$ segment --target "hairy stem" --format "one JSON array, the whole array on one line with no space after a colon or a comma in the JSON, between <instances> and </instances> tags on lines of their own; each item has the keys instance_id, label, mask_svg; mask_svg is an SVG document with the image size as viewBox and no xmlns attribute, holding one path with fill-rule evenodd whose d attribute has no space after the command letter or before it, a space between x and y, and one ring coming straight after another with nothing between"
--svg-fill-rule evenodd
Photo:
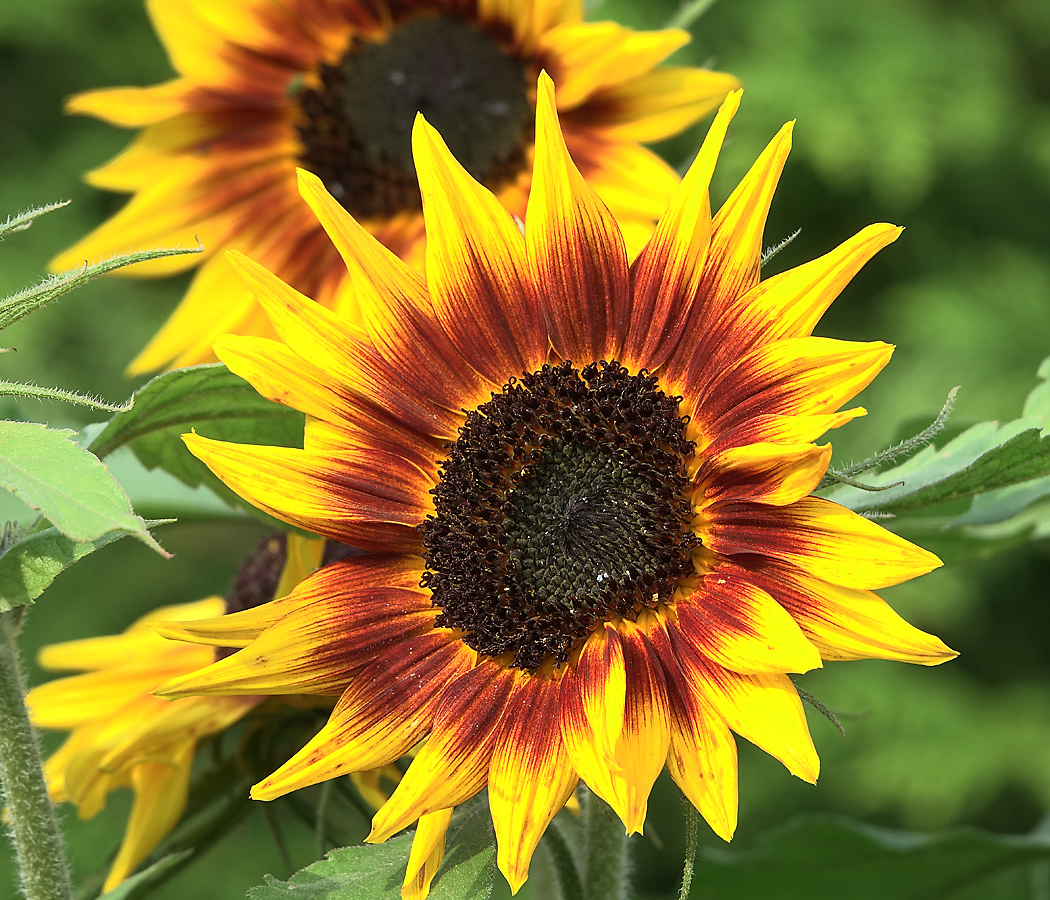
<instances>
[{"instance_id":1,"label":"hairy stem","mask_svg":"<svg viewBox=\"0 0 1050 900\"><path fill-rule=\"evenodd\" d=\"M679 900L688 900L693 877L698 835L698 812L689 800L685 799L686 846L682 882L679 895Z\"/></svg>"},{"instance_id":2,"label":"hairy stem","mask_svg":"<svg viewBox=\"0 0 1050 900\"><path fill-rule=\"evenodd\" d=\"M24 893L27 900L72 900L72 890L64 849L43 775L40 752L24 702L25 693L17 644L22 607L0 613L0 780L11 823L10 831L15 845Z\"/></svg>"},{"instance_id":3,"label":"hairy stem","mask_svg":"<svg viewBox=\"0 0 1050 900\"><path fill-rule=\"evenodd\" d=\"M618 817L604 801L588 790L582 792L584 803L585 853L585 867L586 875L584 888L586 900L622 900L626 895L626 884L627 868L626 864L627 844L625 829Z\"/></svg>"}]
</instances>

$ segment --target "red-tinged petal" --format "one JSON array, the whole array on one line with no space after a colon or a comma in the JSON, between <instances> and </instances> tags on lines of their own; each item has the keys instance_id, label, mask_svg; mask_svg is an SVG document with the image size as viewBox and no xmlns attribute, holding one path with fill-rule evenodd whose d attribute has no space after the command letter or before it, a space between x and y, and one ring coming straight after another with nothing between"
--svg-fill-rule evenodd
<instances>
[{"instance_id":1,"label":"red-tinged petal","mask_svg":"<svg viewBox=\"0 0 1050 900\"><path fill-rule=\"evenodd\" d=\"M635 306L624 350L624 359L628 366L656 368L664 363L679 340L691 306L699 302L697 291L703 275L712 231L709 185L727 128L739 105L742 92L738 91L730 94L719 111L696 158L659 221L653 236L631 267Z\"/></svg>"},{"instance_id":2,"label":"red-tinged petal","mask_svg":"<svg viewBox=\"0 0 1050 900\"><path fill-rule=\"evenodd\" d=\"M628 834L641 833L645 820L649 793L667 758L670 738L670 704L663 672L652 646L647 640L644 632L653 627L651 620L657 616L652 611L643 610L636 624L625 621L620 624L627 684L623 729L616 747L616 758L621 770L611 772L615 798L606 798L624 823Z\"/></svg>"},{"instance_id":3,"label":"red-tinged petal","mask_svg":"<svg viewBox=\"0 0 1050 900\"><path fill-rule=\"evenodd\" d=\"M690 40L688 32L678 29L638 32L625 28L614 22L567 23L552 29L541 37L537 50L558 85L558 110L569 110L582 104L594 93L645 74Z\"/></svg>"},{"instance_id":4,"label":"red-tinged petal","mask_svg":"<svg viewBox=\"0 0 1050 900\"><path fill-rule=\"evenodd\" d=\"M743 577L719 567L717 571L703 577L696 591L681 599L675 607L679 632L698 652L731 671L749 674L803 672L822 666L820 655L788 612L769 594Z\"/></svg>"},{"instance_id":5,"label":"red-tinged petal","mask_svg":"<svg viewBox=\"0 0 1050 900\"><path fill-rule=\"evenodd\" d=\"M376 451L364 456L336 459L292 448L231 444L191 434L182 436L188 448L233 490L259 508L302 529L368 550L413 552L420 545L414 530L430 511L430 477L404 459Z\"/></svg>"},{"instance_id":6,"label":"red-tinged petal","mask_svg":"<svg viewBox=\"0 0 1050 900\"><path fill-rule=\"evenodd\" d=\"M790 338L809 336L824 312L863 266L879 251L897 239L904 229L888 224L875 224L867 227L832 251L817 259L762 281L740 298L728 327L743 334L752 345Z\"/></svg>"},{"instance_id":7,"label":"red-tinged petal","mask_svg":"<svg viewBox=\"0 0 1050 900\"><path fill-rule=\"evenodd\" d=\"M477 793L485 786L500 724L515 682L514 673L493 661L482 661L476 668L460 676L448 685L440 698L431 733L388 802L373 818L372 829L366 841L376 843L384 841L422 815L458 805Z\"/></svg>"},{"instance_id":8,"label":"red-tinged petal","mask_svg":"<svg viewBox=\"0 0 1050 900\"><path fill-rule=\"evenodd\" d=\"M342 381L353 394L371 401L418 432L453 440L462 419L462 413L453 412L425 393L427 382L407 382L364 342L365 334L353 328L352 323L307 298L265 269L243 255L231 253L228 258L247 281L265 310L278 334L297 354L329 372L330 377ZM426 366L426 347L406 348L417 365Z\"/></svg>"},{"instance_id":9,"label":"red-tinged petal","mask_svg":"<svg viewBox=\"0 0 1050 900\"><path fill-rule=\"evenodd\" d=\"M558 681L545 675L521 675L509 699L489 771L489 803L498 846L497 863L515 894L527 878L532 856L547 826L574 791L579 779L571 764L561 736L559 689Z\"/></svg>"},{"instance_id":10,"label":"red-tinged petal","mask_svg":"<svg viewBox=\"0 0 1050 900\"><path fill-rule=\"evenodd\" d=\"M436 473L436 463L445 454L439 441L417 433L373 405L349 392L344 383L331 377L325 369L313 365L280 342L265 338L225 335L214 344L215 353L232 371L245 379L263 396L322 420L342 430L344 447L357 447L363 452L375 451L401 456L426 472ZM306 439L304 449L323 452L316 443Z\"/></svg>"},{"instance_id":11,"label":"red-tinged petal","mask_svg":"<svg viewBox=\"0 0 1050 900\"><path fill-rule=\"evenodd\" d=\"M779 760L796 776L814 784L819 771L819 761L812 743L801 702L791 680L785 675L747 675L731 672L698 655L674 625L668 625L667 630L673 651L683 675L695 694L704 697L732 730Z\"/></svg>"},{"instance_id":12,"label":"red-tinged petal","mask_svg":"<svg viewBox=\"0 0 1050 900\"><path fill-rule=\"evenodd\" d=\"M696 692L692 683L685 678L670 642L662 618L657 615L653 626L647 629L646 634L664 670L670 706L670 744L667 760L667 766L671 776L709 824L714 832L727 841L731 840L737 824L738 802L738 779L737 748L729 728L703 695Z\"/></svg>"},{"instance_id":13,"label":"red-tinged petal","mask_svg":"<svg viewBox=\"0 0 1050 900\"><path fill-rule=\"evenodd\" d=\"M717 454L706 455L696 478L700 493L706 501L715 502L722 499L743 500L778 506L787 505L808 496L818 485L826 472L831 456L831 445L816 446L808 443L786 445L762 442L727 449Z\"/></svg>"},{"instance_id":14,"label":"red-tinged petal","mask_svg":"<svg viewBox=\"0 0 1050 900\"><path fill-rule=\"evenodd\" d=\"M566 113L565 119L578 126L596 130L600 134L613 140L647 143L659 141L676 135L716 108L730 91L740 88L740 81L732 75L698 68L666 66L651 71L609 88L593 93L586 104Z\"/></svg>"},{"instance_id":15,"label":"red-tinged petal","mask_svg":"<svg viewBox=\"0 0 1050 900\"><path fill-rule=\"evenodd\" d=\"M327 566L313 573L287 595L255 607L209 618L190 621L161 621L151 625L159 633L174 640L228 647L244 647L290 612L308 606L333 593L343 594L349 600L358 595L367 596L369 591L377 587L396 588L411 590L417 587L425 565L421 557L409 555L367 554Z\"/></svg>"},{"instance_id":16,"label":"red-tinged petal","mask_svg":"<svg viewBox=\"0 0 1050 900\"><path fill-rule=\"evenodd\" d=\"M524 238L516 223L489 190L476 182L454 158L442 138L419 114L413 129L413 151L427 229L426 270L429 289L437 318L461 355L498 386L510 376L537 369L547 358L548 339L528 270Z\"/></svg>"},{"instance_id":17,"label":"red-tinged petal","mask_svg":"<svg viewBox=\"0 0 1050 900\"><path fill-rule=\"evenodd\" d=\"M813 337L780 341L757 348L730 368L698 374L699 381L689 383L682 388L686 397L702 399L695 413L696 427L712 437L742 425L757 415L786 415L807 416L831 414L866 387L889 361L894 347L880 342L860 343Z\"/></svg>"},{"instance_id":18,"label":"red-tinged petal","mask_svg":"<svg viewBox=\"0 0 1050 900\"><path fill-rule=\"evenodd\" d=\"M889 659L924 665L938 665L959 655L939 639L912 626L897 614L886 602L871 591L838 586L808 575L794 566L767 561L752 560L742 574L771 593L798 623L825 660L848 660L868 658Z\"/></svg>"},{"instance_id":19,"label":"red-tinged petal","mask_svg":"<svg viewBox=\"0 0 1050 900\"><path fill-rule=\"evenodd\" d=\"M526 217L526 243L533 280L543 297L551 343L558 355L582 366L596 360L617 358L630 320L631 304L626 252L623 240L609 211L588 186L568 154L555 109L553 81L542 73L538 84L535 168Z\"/></svg>"},{"instance_id":20,"label":"red-tinged petal","mask_svg":"<svg viewBox=\"0 0 1050 900\"><path fill-rule=\"evenodd\" d=\"M303 693L338 694L344 689L354 671L397 644L415 641L432 631L437 611L431 604L429 592L418 587L419 569L415 573L415 583L405 583L392 566L360 566L352 559L329 565L311 575L288 597L269 605L285 612L246 647L204 669L166 683L164 696L192 694L276 694ZM362 583L363 570L373 574L374 580Z\"/></svg>"},{"instance_id":21,"label":"red-tinged petal","mask_svg":"<svg viewBox=\"0 0 1050 900\"><path fill-rule=\"evenodd\" d=\"M619 767L616 757L616 747L623 729L626 703L627 681L622 640L614 626L607 624L595 631L584 644L575 668L562 679L560 695L562 736L573 767L593 790L606 799L615 795L611 772Z\"/></svg>"},{"instance_id":22,"label":"red-tinged petal","mask_svg":"<svg viewBox=\"0 0 1050 900\"><path fill-rule=\"evenodd\" d=\"M328 192L318 177L302 169L298 169L299 191L329 236L346 264L352 293L372 342L385 361L411 383L418 383L425 396L448 409L459 410L505 380L491 384L458 352L442 329L434 312L425 279L364 229ZM418 354L420 348L426 348L428 362L421 366Z\"/></svg>"},{"instance_id":23,"label":"red-tinged petal","mask_svg":"<svg viewBox=\"0 0 1050 900\"><path fill-rule=\"evenodd\" d=\"M680 384L692 390L709 377L708 359L715 345L747 337L726 331L723 326L725 316L736 304L739 297L759 282L764 224L774 192L789 151L792 123L788 123L771 142L714 218L710 246L697 293L705 300L695 305L681 342L668 363L668 378L672 384Z\"/></svg>"},{"instance_id":24,"label":"red-tinged petal","mask_svg":"<svg viewBox=\"0 0 1050 900\"><path fill-rule=\"evenodd\" d=\"M448 684L470 671L477 656L458 640L437 631L388 650L355 675L349 686L340 698L327 723L314 738L278 770L252 788L251 796L258 800L272 800L294 790L351 772L377 768L397 760L428 734Z\"/></svg>"},{"instance_id":25,"label":"red-tinged petal","mask_svg":"<svg viewBox=\"0 0 1050 900\"><path fill-rule=\"evenodd\" d=\"M809 574L826 581L859 589L881 588L906 581L940 566L941 562L936 556L842 506L821 498L809 497L787 507L776 507L747 503L725 503L710 511L715 523L703 543L720 555L755 554L793 564Z\"/></svg>"},{"instance_id":26,"label":"red-tinged petal","mask_svg":"<svg viewBox=\"0 0 1050 900\"><path fill-rule=\"evenodd\" d=\"M499 27L511 35L511 47L521 56L534 51L537 41L546 33L561 23L581 22L583 15L583 0L531 0L525 4L517 0L478 0L477 11L479 22Z\"/></svg>"},{"instance_id":27,"label":"red-tinged petal","mask_svg":"<svg viewBox=\"0 0 1050 900\"><path fill-rule=\"evenodd\" d=\"M830 429L838 428L855 418L867 414L862 406L832 414L809 416L781 415L758 415L744 421L714 436L704 448L705 455L713 456L730 448L742 447L755 443L796 444L813 442Z\"/></svg>"},{"instance_id":28,"label":"red-tinged petal","mask_svg":"<svg viewBox=\"0 0 1050 900\"><path fill-rule=\"evenodd\" d=\"M427 814L420 817L415 833L401 893L402 900L423 900L428 896L431 884L443 860L447 831L451 820L453 809L446 809Z\"/></svg>"},{"instance_id":29,"label":"red-tinged petal","mask_svg":"<svg viewBox=\"0 0 1050 900\"><path fill-rule=\"evenodd\" d=\"M649 149L638 144L617 142L603 139L589 131L581 129L573 130L563 121L563 131L569 154L588 183L613 214L628 246L629 258L631 246L626 229L644 227L645 233L634 256L652 235L653 223L663 214L680 183L679 175L662 158Z\"/></svg>"}]
</instances>

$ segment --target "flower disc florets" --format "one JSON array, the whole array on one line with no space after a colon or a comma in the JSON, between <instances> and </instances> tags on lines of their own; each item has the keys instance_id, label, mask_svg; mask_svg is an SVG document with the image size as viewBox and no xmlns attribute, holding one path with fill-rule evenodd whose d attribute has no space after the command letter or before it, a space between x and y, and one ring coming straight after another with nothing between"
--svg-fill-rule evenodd
<instances>
[{"instance_id":1,"label":"flower disc florets","mask_svg":"<svg viewBox=\"0 0 1050 900\"><path fill-rule=\"evenodd\" d=\"M515 666L534 671L549 656L560 664L597 623L615 616L632 618L642 609L670 599L679 580L693 572L691 553L698 543L688 524L692 516L686 465L695 447L685 436L686 418L678 414L679 399L660 391L655 377L643 372L634 376L616 362L602 362L576 370L569 361L511 380L499 395L470 412L441 467L440 483L434 488L435 513L421 525L427 569L422 581L443 611L436 624L463 630L466 643L485 655L513 654Z\"/></svg>"},{"instance_id":2,"label":"flower disc florets","mask_svg":"<svg viewBox=\"0 0 1050 900\"><path fill-rule=\"evenodd\" d=\"M383 43L354 39L339 63L320 67L321 87L302 91L298 99L303 118L298 128L303 147L301 164L320 176L329 190L349 212L363 219L419 210L422 205L411 152L411 129L417 110L440 129L450 148L473 176L491 186L502 182L524 170L526 141L531 138L531 106L528 101L525 68L521 61L504 53L488 34L464 19L445 14L412 18L395 26Z\"/></svg>"}]
</instances>

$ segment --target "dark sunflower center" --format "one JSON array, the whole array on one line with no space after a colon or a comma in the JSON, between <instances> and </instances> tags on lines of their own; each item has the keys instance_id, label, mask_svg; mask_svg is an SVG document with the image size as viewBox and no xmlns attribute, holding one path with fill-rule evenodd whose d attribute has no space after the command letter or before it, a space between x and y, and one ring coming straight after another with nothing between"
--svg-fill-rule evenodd
<instances>
[{"instance_id":1,"label":"dark sunflower center","mask_svg":"<svg viewBox=\"0 0 1050 900\"><path fill-rule=\"evenodd\" d=\"M634 618L640 610L670 597L680 579L692 573L691 552L698 543L689 526L692 515L685 466L695 447L685 436L686 420L678 414L679 398L667 397L648 373L633 375L616 362L591 364L579 372L568 362L514 379L496 397L471 412L441 466L440 481L433 491L436 512L421 525L427 569L422 581L442 611L437 624L462 630L467 644L485 655L513 654L515 666L534 671L548 656L564 663L575 645L601 621L617 616Z\"/></svg>"},{"instance_id":2,"label":"dark sunflower center","mask_svg":"<svg viewBox=\"0 0 1050 900\"><path fill-rule=\"evenodd\" d=\"M455 157L476 179L493 186L516 174L524 164L525 136L530 117L525 68L519 60L505 54L484 31L456 16L442 15L414 18L394 28L383 43L355 41L338 65L321 67L322 88L302 91L298 97L303 118L299 131L304 149L301 162L316 174L347 210L359 218L386 217L421 206L411 149L411 132L416 112L421 112L443 137Z\"/></svg>"}]
</instances>

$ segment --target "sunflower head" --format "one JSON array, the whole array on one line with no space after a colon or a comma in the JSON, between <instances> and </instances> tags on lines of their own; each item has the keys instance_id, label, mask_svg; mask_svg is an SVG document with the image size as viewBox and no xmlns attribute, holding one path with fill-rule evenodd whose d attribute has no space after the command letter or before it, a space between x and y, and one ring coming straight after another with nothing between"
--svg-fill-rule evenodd
<instances>
[{"instance_id":1,"label":"sunflower head","mask_svg":"<svg viewBox=\"0 0 1050 900\"><path fill-rule=\"evenodd\" d=\"M424 897L437 866L451 809L487 786L502 870L517 891L541 834L582 780L613 807L630 833L642 829L650 788L664 766L717 833L728 840L736 825L736 733L764 748L802 779L815 781L819 765L791 679L827 660L878 657L935 665L955 655L943 643L905 623L874 591L936 568L938 558L842 507L811 495L827 468L831 447L813 442L864 411L843 408L888 362L891 346L812 337L815 322L863 264L901 233L891 225L872 225L823 257L763 281L760 274L763 223L790 144L790 125L779 133L715 216L707 192L719 149L740 98L731 93L650 240L632 262L616 219L582 176L567 149L550 78L540 75L537 94L535 162L524 228L456 159L436 130L419 116L412 137L428 234L425 278L384 249L310 173L300 172L300 190L343 258L363 311L361 322L328 312L243 255L231 258L266 310L281 340L226 336L215 347L219 356L264 394L309 414L304 449L240 446L186 435L187 446L235 490L261 508L298 526L372 551L321 570L280 601L201 626L213 639L244 648L204 670L166 684L164 694L341 693L329 722L306 747L252 790L263 801L338 775L383 766L421 747L397 788L373 819L373 841L420 821L403 896Z\"/></svg>"},{"instance_id":2,"label":"sunflower head","mask_svg":"<svg viewBox=\"0 0 1050 900\"><path fill-rule=\"evenodd\" d=\"M679 179L672 168L640 144L673 136L711 111L738 82L732 76L699 68L658 65L690 39L679 28L640 33L611 22L584 22L582 0L371 0L268 2L257 0L147 0L148 11L178 77L161 85L91 91L71 98L67 109L141 131L124 153L87 175L93 186L134 195L119 213L53 261L54 269L67 269L120 250L203 243L202 268L179 308L130 367L136 373L211 360L212 342L223 333L274 336L268 318L223 256L226 249L243 251L328 308L361 322L362 312L334 248L296 193L296 167L315 173L335 200L395 254L422 268L425 241L420 184L412 149L413 120L419 111L441 131L456 157L514 213L523 217L531 186L536 76L545 67L557 77L568 142L588 180L619 216L632 253L641 247ZM166 274L195 264L183 256L136 266L128 274Z\"/></svg>"}]
</instances>

